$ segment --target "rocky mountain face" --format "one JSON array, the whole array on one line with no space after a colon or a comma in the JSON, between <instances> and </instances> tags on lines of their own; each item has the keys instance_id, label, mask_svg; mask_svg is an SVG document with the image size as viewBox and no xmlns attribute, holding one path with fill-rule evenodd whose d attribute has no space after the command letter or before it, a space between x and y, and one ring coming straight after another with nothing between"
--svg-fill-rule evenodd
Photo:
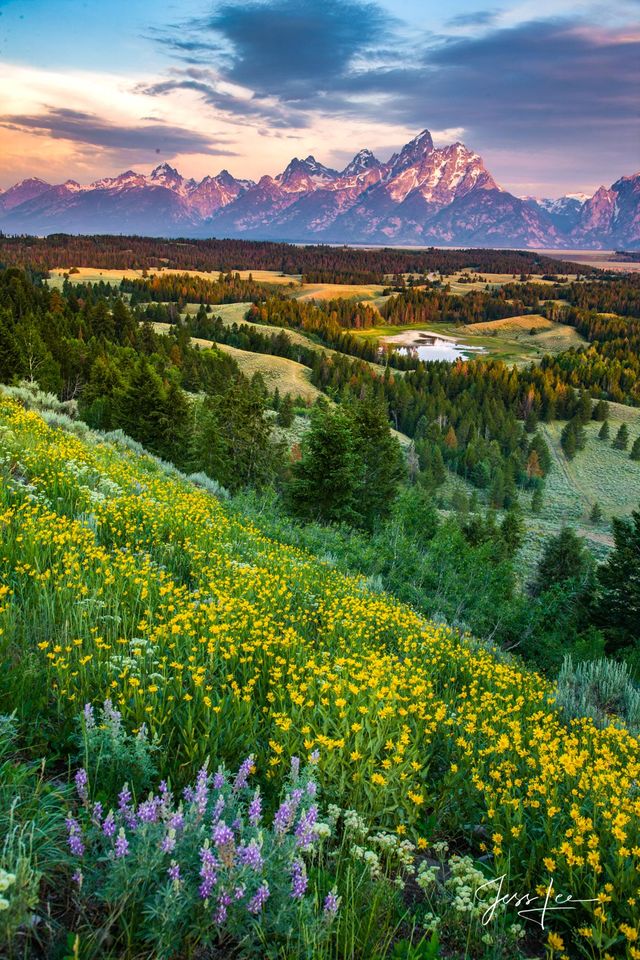
<instances>
[{"instance_id":1,"label":"rocky mountain face","mask_svg":"<svg viewBox=\"0 0 640 960\"><path fill-rule=\"evenodd\" d=\"M366 149L360 150L341 172L325 166L312 156L293 159L277 177L265 175L257 182L234 178L226 169L199 182L186 178L165 162L146 175L130 171L83 186L71 181L54 186L38 179L25 180L0 194L0 229L7 233L104 232L178 236L231 236L304 242L541 247L640 248L640 174L621 178L608 189L602 186L591 198L575 193L556 199L518 198L501 188L485 167L480 156L459 142L440 148L435 147L426 129L384 163Z\"/></svg>"}]
</instances>

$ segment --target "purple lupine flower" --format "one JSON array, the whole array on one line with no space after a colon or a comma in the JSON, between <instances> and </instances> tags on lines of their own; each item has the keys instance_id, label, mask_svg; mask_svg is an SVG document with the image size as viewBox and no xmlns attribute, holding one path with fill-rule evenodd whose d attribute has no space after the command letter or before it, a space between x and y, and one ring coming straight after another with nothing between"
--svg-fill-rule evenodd
<instances>
[{"instance_id":1,"label":"purple lupine flower","mask_svg":"<svg viewBox=\"0 0 640 960\"><path fill-rule=\"evenodd\" d=\"M237 854L238 860L241 865L249 867L256 872L261 871L263 864L263 860L260 847L256 841L252 840L249 844L238 847Z\"/></svg>"},{"instance_id":2,"label":"purple lupine flower","mask_svg":"<svg viewBox=\"0 0 640 960\"><path fill-rule=\"evenodd\" d=\"M77 792L81 801L85 802L88 798L88 774L84 768L80 768L76 773L74 779Z\"/></svg>"},{"instance_id":3,"label":"purple lupine flower","mask_svg":"<svg viewBox=\"0 0 640 960\"><path fill-rule=\"evenodd\" d=\"M320 753L318 749L315 749L310 755L310 762L313 764L317 764L319 760L320 756Z\"/></svg>"},{"instance_id":4,"label":"purple lupine flower","mask_svg":"<svg viewBox=\"0 0 640 960\"><path fill-rule=\"evenodd\" d=\"M300 860L295 860L292 865L291 874L291 897L295 899L302 899L306 891L308 883L308 879L304 863Z\"/></svg>"},{"instance_id":5,"label":"purple lupine flower","mask_svg":"<svg viewBox=\"0 0 640 960\"><path fill-rule=\"evenodd\" d=\"M91 729L95 728L95 722L94 711L93 707L90 703L86 703L83 709L83 713L84 721L86 729Z\"/></svg>"},{"instance_id":6,"label":"purple lupine flower","mask_svg":"<svg viewBox=\"0 0 640 960\"><path fill-rule=\"evenodd\" d=\"M187 803L192 803L195 798L195 793L192 787L188 786L183 789L183 797Z\"/></svg>"},{"instance_id":7,"label":"purple lupine flower","mask_svg":"<svg viewBox=\"0 0 640 960\"><path fill-rule=\"evenodd\" d=\"M100 825L102 817L103 811L103 805L100 801L96 801L93 805L92 812L92 820L96 825Z\"/></svg>"},{"instance_id":8,"label":"purple lupine flower","mask_svg":"<svg viewBox=\"0 0 640 960\"><path fill-rule=\"evenodd\" d=\"M175 830L169 829L167 833L160 843L160 848L163 853L170 853L174 850L176 843Z\"/></svg>"},{"instance_id":9,"label":"purple lupine flower","mask_svg":"<svg viewBox=\"0 0 640 960\"><path fill-rule=\"evenodd\" d=\"M300 758L296 756L291 756L291 776L294 781L298 780L300 768Z\"/></svg>"},{"instance_id":10,"label":"purple lupine flower","mask_svg":"<svg viewBox=\"0 0 640 960\"><path fill-rule=\"evenodd\" d=\"M181 881L180 869L180 865L176 861L172 861L170 866L167 870L167 874L172 881L177 884Z\"/></svg>"},{"instance_id":11,"label":"purple lupine flower","mask_svg":"<svg viewBox=\"0 0 640 960\"><path fill-rule=\"evenodd\" d=\"M207 768L205 764L200 770L197 776L195 790L192 801L196 803L199 816L203 816L206 810L208 799L208 777Z\"/></svg>"},{"instance_id":12,"label":"purple lupine flower","mask_svg":"<svg viewBox=\"0 0 640 960\"><path fill-rule=\"evenodd\" d=\"M126 825L132 830L136 830L137 822L136 812L131 805L132 795L127 783L125 783L122 790L119 795L118 800L119 809L124 817Z\"/></svg>"},{"instance_id":13,"label":"purple lupine flower","mask_svg":"<svg viewBox=\"0 0 640 960\"><path fill-rule=\"evenodd\" d=\"M296 788L290 792L290 799L292 803L296 808L302 798L304 793L303 789L299 788Z\"/></svg>"},{"instance_id":14,"label":"purple lupine flower","mask_svg":"<svg viewBox=\"0 0 640 960\"><path fill-rule=\"evenodd\" d=\"M220 768L216 773L213 778L213 789L220 790L224 786L226 777L224 771Z\"/></svg>"},{"instance_id":15,"label":"purple lupine flower","mask_svg":"<svg viewBox=\"0 0 640 960\"><path fill-rule=\"evenodd\" d=\"M112 810L110 810L105 819L102 825L102 829L103 833L106 837L111 838L115 835L116 829L115 818Z\"/></svg>"},{"instance_id":16,"label":"purple lupine flower","mask_svg":"<svg viewBox=\"0 0 640 960\"><path fill-rule=\"evenodd\" d=\"M150 797L149 799L139 804L138 811L138 817L142 823L156 823L159 818L159 810L161 801L154 797Z\"/></svg>"},{"instance_id":17,"label":"purple lupine flower","mask_svg":"<svg viewBox=\"0 0 640 960\"><path fill-rule=\"evenodd\" d=\"M212 833L212 838L216 846L220 847L234 842L234 834L231 828L223 821L219 821L214 827Z\"/></svg>"},{"instance_id":18,"label":"purple lupine flower","mask_svg":"<svg viewBox=\"0 0 640 960\"><path fill-rule=\"evenodd\" d=\"M295 831L296 841L296 845L302 849L307 849L313 842L315 835L313 828L317 820L317 807L314 805L307 810L301 816Z\"/></svg>"},{"instance_id":19,"label":"purple lupine flower","mask_svg":"<svg viewBox=\"0 0 640 960\"><path fill-rule=\"evenodd\" d=\"M116 840L114 853L117 858L121 858L126 857L129 852L129 843L125 833L124 828L120 828L118 836Z\"/></svg>"},{"instance_id":20,"label":"purple lupine flower","mask_svg":"<svg viewBox=\"0 0 640 960\"><path fill-rule=\"evenodd\" d=\"M244 885L240 884L234 888L233 894L233 898L236 902L244 897L245 889Z\"/></svg>"},{"instance_id":21,"label":"purple lupine flower","mask_svg":"<svg viewBox=\"0 0 640 960\"><path fill-rule=\"evenodd\" d=\"M285 799L281 804L274 817L273 825L276 833L281 834L286 833L292 821L294 815L294 811L288 799Z\"/></svg>"},{"instance_id":22,"label":"purple lupine flower","mask_svg":"<svg viewBox=\"0 0 640 960\"><path fill-rule=\"evenodd\" d=\"M227 920L227 909L233 899L228 894L223 892L217 899L217 907L214 913L214 923L221 925Z\"/></svg>"},{"instance_id":23,"label":"purple lupine flower","mask_svg":"<svg viewBox=\"0 0 640 960\"><path fill-rule=\"evenodd\" d=\"M68 834L68 844L72 854L78 857L82 857L85 849L82 839L82 833L80 825L76 819L69 815L65 820Z\"/></svg>"},{"instance_id":24,"label":"purple lupine flower","mask_svg":"<svg viewBox=\"0 0 640 960\"><path fill-rule=\"evenodd\" d=\"M309 781L306 787L306 791L307 795L311 798L315 797L317 793L317 784L313 781Z\"/></svg>"},{"instance_id":25,"label":"purple lupine flower","mask_svg":"<svg viewBox=\"0 0 640 960\"><path fill-rule=\"evenodd\" d=\"M217 822L220 818L222 814L223 810L225 806L225 800L224 796L219 796L212 812L212 822Z\"/></svg>"},{"instance_id":26,"label":"purple lupine flower","mask_svg":"<svg viewBox=\"0 0 640 960\"><path fill-rule=\"evenodd\" d=\"M201 866L200 875L202 882L199 889L199 894L202 899L208 899L210 896L214 887L217 882L217 877L216 870L218 863L210 848L204 846L200 851Z\"/></svg>"},{"instance_id":27,"label":"purple lupine flower","mask_svg":"<svg viewBox=\"0 0 640 960\"><path fill-rule=\"evenodd\" d=\"M72 880L80 889L83 881L83 874L81 870L77 869L72 875Z\"/></svg>"},{"instance_id":28,"label":"purple lupine flower","mask_svg":"<svg viewBox=\"0 0 640 960\"><path fill-rule=\"evenodd\" d=\"M177 832L184 828L184 816L181 810L177 810L170 819L168 823L169 827L173 829Z\"/></svg>"},{"instance_id":29,"label":"purple lupine flower","mask_svg":"<svg viewBox=\"0 0 640 960\"><path fill-rule=\"evenodd\" d=\"M105 720L110 721L116 725L119 725L121 718L121 714L118 710L114 708L111 699L107 698L104 702L103 709L103 715Z\"/></svg>"},{"instance_id":30,"label":"purple lupine flower","mask_svg":"<svg viewBox=\"0 0 640 960\"><path fill-rule=\"evenodd\" d=\"M247 905L247 910L253 914L257 914L261 912L263 907L270 895L269 885L265 881L258 889Z\"/></svg>"},{"instance_id":31,"label":"purple lupine flower","mask_svg":"<svg viewBox=\"0 0 640 960\"><path fill-rule=\"evenodd\" d=\"M254 764L254 755L250 754L242 763L234 780L233 789L236 792L246 787L248 779Z\"/></svg>"},{"instance_id":32,"label":"purple lupine flower","mask_svg":"<svg viewBox=\"0 0 640 960\"><path fill-rule=\"evenodd\" d=\"M337 913L339 905L339 900L334 889L327 894L325 898L323 907L324 915L328 918L333 918Z\"/></svg>"},{"instance_id":33,"label":"purple lupine flower","mask_svg":"<svg viewBox=\"0 0 640 960\"><path fill-rule=\"evenodd\" d=\"M259 790L257 789L251 802L248 808L248 817L249 821L253 826L257 826L260 822L262 814L262 802Z\"/></svg>"},{"instance_id":34,"label":"purple lupine flower","mask_svg":"<svg viewBox=\"0 0 640 960\"><path fill-rule=\"evenodd\" d=\"M164 796L169 793L169 789L166 780L161 780L158 786L158 791L160 795Z\"/></svg>"}]
</instances>

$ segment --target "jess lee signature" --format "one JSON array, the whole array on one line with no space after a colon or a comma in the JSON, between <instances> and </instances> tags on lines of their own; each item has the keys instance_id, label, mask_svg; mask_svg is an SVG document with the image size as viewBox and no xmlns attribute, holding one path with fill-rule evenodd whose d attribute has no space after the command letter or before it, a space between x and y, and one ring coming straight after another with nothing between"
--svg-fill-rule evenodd
<instances>
[{"instance_id":1,"label":"jess lee signature","mask_svg":"<svg viewBox=\"0 0 640 960\"><path fill-rule=\"evenodd\" d=\"M482 916L482 924L486 925L492 921L499 906L502 905L515 907L520 917L536 924L544 929L547 914L562 911L574 910L577 905L596 902L596 898L592 899L578 900L574 899L571 894L566 895L553 893L553 878L550 879L544 896L530 893L503 893L506 873L499 877L490 880L478 887L474 895L476 899L482 890L495 887L495 894Z\"/></svg>"}]
</instances>

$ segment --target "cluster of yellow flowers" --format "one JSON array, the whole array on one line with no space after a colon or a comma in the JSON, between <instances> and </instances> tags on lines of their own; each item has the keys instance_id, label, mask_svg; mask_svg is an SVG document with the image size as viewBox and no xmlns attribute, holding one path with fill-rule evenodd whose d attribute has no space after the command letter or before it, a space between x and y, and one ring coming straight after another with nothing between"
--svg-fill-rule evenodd
<instances>
[{"instance_id":1,"label":"cluster of yellow flowers","mask_svg":"<svg viewBox=\"0 0 640 960\"><path fill-rule=\"evenodd\" d=\"M450 830L494 855L496 868L543 892L552 876L555 891L582 900L601 898L583 909L583 940L598 949L618 938L635 957L640 891L640 744L621 728L598 729L586 718L567 726L553 707L553 688L547 681L432 623L385 595L368 592L362 579L344 576L304 552L272 541L201 490L170 474L156 461L110 443L81 439L46 423L11 400L0 398L0 468L4 476L0 500L0 627L8 644L39 653L61 709L74 715L85 702L112 698L133 728L144 722L178 767L216 754L234 763L250 750L271 779L280 777L289 756L317 751L325 795L423 843L426 832Z\"/></svg>"}]
</instances>

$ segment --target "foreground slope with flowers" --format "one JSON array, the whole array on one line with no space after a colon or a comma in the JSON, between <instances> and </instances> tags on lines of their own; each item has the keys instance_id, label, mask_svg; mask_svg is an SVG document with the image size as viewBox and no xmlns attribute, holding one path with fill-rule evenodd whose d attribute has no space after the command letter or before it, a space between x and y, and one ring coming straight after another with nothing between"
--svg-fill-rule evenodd
<instances>
[{"instance_id":1,"label":"foreground slope with flowers","mask_svg":"<svg viewBox=\"0 0 640 960\"><path fill-rule=\"evenodd\" d=\"M14 665L16 680L27 667L47 681L31 716L62 732L83 706L110 698L132 729L144 725L161 746L165 774L185 783L209 755L236 765L250 753L276 795L292 757L319 753L318 771L325 797L415 841L419 849L436 838L449 837L468 852L486 856L493 876L508 875L511 892L544 890L551 878L556 892L587 902L570 917L584 956L640 956L635 925L640 908L640 743L617 725L598 730L588 718L566 724L553 705L553 689L545 680L426 620L386 595L369 591L364 580L343 576L312 556L273 541L228 511L220 501L152 458L83 430L79 435L52 426L8 397L0 395L0 641L5 662Z\"/></svg>"}]
</instances>

